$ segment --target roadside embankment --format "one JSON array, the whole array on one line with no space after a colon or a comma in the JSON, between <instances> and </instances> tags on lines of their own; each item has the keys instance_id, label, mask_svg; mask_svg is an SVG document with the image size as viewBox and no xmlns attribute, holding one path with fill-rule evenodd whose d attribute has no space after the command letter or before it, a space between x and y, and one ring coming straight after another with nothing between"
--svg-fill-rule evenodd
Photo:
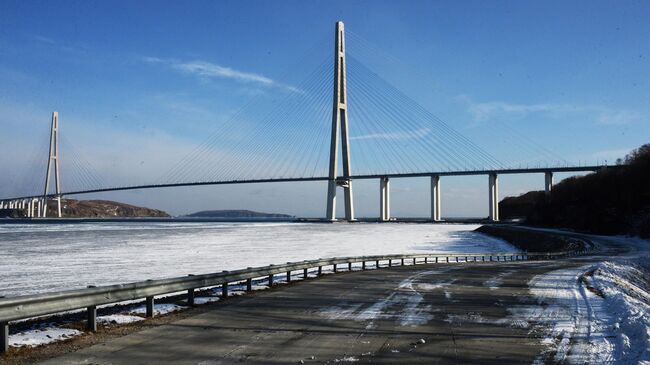
<instances>
[{"instance_id":1,"label":"roadside embankment","mask_svg":"<svg viewBox=\"0 0 650 365\"><path fill-rule=\"evenodd\" d=\"M516 247L529 252L549 252L572 251L578 251L593 248L593 244L588 239L571 237L564 234L557 234L550 231L537 231L515 226L491 225L483 225L475 231L503 239Z\"/></svg>"}]
</instances>

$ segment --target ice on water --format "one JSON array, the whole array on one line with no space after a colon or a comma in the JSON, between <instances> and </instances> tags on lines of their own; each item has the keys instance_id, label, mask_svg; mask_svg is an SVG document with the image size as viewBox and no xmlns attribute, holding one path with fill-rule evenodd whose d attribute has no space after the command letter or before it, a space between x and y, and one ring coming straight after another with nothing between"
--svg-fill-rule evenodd
<instances>
[{"instance_id":1,"label":"ice on water","mask_svg":"<svg viewBox=\"0 0 650 365\"><path fill-rule=\"evenodd\" d=\"M82 288L88 285L104 285L212 272L325 257L404 253L447 252L481 252L513 250L511 246L500 240L473 232L477 225L449 224L376 224L370 223L348 224L286 223L126 222L122 223L101 223L47 224L38 225L0 224L0 296L12 296L59 290Z\"/></svg>"}]
</instances>

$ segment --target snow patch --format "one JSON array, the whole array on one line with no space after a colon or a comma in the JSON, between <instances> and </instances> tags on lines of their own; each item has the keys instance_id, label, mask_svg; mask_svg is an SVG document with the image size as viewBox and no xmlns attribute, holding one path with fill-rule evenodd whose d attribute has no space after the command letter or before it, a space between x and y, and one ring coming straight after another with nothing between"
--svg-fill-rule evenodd
<instances>
[{"instance_id":1,"label":"snow patch","mask_svg":"<svg viewBox=\"0 0 650 365\"><path fill-rule=\"evenodd\" d=\"M344 357L339 359L335 359L334 362L338 363L343 362L358 362L359 360L358 358L351 356L344 356Z\"/></svg>"},{"instance_id":2,"label":"snow patch","mask_svg":"<svg viewBox=\"0 0 650 365\"><path fill-rule=\"evenodd\" d=\"M539 305L513 310L514 316L527 318L535 324L535 329L545 334L541 342L548 347L535 361L540 364L550 361L574 364L595 363L640 364L650 361L650 268L646 257L634 260L623 260L615 262L605 262L569 269L558 270L537 276L529 282L530 291L537 297Z\"/></svg>"},{"instance_id":3,"label":"snow patch","mask_svg":"<svg viewBox=\"0 0 650 365\"><path fill-rule=\"evenodd\" d=\"M512 274L514 272L508 271L499 274L487 280L482 284L487 287L491 290L497 290L503 283L503 279L507 276Z\"/></svg>"},{"instance_id":4,"label":"snow patch","mask_svg":"<svg viewBox=\"0 0 650 365\"><path fill-rule=\"evenodd\" d=\"M143 317L131 315L123 314L112 314L114 315L98 316L96 320L98 324L106 325L127 324L143 321L144 319Z\"/></svg>"},{"instance_id":5,"label":"snow patch","mask_svg":"<svg viewBox=\"0 0 650 365\"><path fill-rule=\"evenodd\" d=\"M11 335L8 338L9 346L14 347L31 347L43 345L55 342L69 339L82 334L82 332L74 329L47 327L48 328L36 329L26 331Z\"/></svg>"},{"instance_id":6,"label":"snow patch","mask_svg":"<svg viewBox=\"0 0 650 365\"><path fill-rule=\"evenodd\" d=\"M376 328L375 319L394 319L402 326L418 326L426 323L433 318L431 305L424 303L424 297L421 291L432 291L442 289L452 284L455 280L449 280L431 283L423 282L423 278L432 274L439 274L441 270L418 273L404 280L386 297L363 309L361 304L341 303L335 306L325 308L320 311L320 315L331 320L353 320L363 322L368 322L366 328Z\"/></svg>"},{"instance_id":7,"label":"snow patch","mask_svg":"<svg viewBox=\"0 0 650 365\"><path fill-rule=\"evenodd\" d=\"M162 304L154 304L154 316L162 315L182 310L188 307L181 306L174 304L170 304L164 303ZM146 315L146 305L141 305L129 311L129 313L133 314Z\"/></svg>"},{"instance_id":8,"label":"snow patch","mask_svg":"<svg viewBox=\"0 0 650 365\"><path fill-rule=\"evenodd\" d=\"M219 301L221 299L218 297L195 297L194 300L194 304L197 305L202 305Z\"/></svg>"}]
</instances>

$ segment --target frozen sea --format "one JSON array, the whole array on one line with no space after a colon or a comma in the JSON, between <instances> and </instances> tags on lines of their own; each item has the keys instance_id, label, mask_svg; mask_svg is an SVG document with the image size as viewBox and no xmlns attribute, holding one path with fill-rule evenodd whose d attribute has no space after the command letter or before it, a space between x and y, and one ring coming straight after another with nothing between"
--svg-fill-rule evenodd
<instances>
[{"instance_id":1,"label":"frozen sea","mask_svg":"<svg viewBox=\"0 0 650 365\"><path fill-rule=\"evenodd\" d=\"M438 252L482 252L513 251L513 247L503 241L474 232L478 225L460 224L382 224L370 223L348 224L294 223L133 222L107 222L103 223L28 224L0 224L0 296L13 296L68 289L82 288L88 285L105 285L212 272L327 257L386 254Z\"/></svg>"}]
</instances>

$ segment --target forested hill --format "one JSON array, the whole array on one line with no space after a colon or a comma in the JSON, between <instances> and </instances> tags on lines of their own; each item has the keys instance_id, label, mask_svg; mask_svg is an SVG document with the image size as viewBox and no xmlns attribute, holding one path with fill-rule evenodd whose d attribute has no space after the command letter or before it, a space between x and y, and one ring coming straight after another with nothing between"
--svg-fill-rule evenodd
<instances>
[{"instance_id":1,"label":"forested hill","mask_svg":"<svg viewBox=\"0 0 650 365\"><path fill-rule=\"evenodd\" d=\"M518 197L509 197L502 200L499 206L502 219L517 217L525 217L527 223L535 225L568 228L602 234L632 234L650 238L650 144L645 144L622 159L618 160L619 168L602 170L585 176L568 178L554 186L550 198L546 198L543 192L530 192Z\"/></svg>"},{"instance_id":2,"label":"forested hill","mask_svg":"<svg viewBox=\"0 0 650 365\"><path fill-rule=\"evenodd\" d=\"M169 217L169 214L163 211L113 201L101 200L87 200L61 199L62 215L63 218L102 218L145 217ZM11 218L23 218L27 216L27 209L5 209L0 211L0 218L6 217ZM56 218L57 214L57 201L51 198L48 202L48 212L47 216L50 218Z\"/></svg>"}]
</instances>

